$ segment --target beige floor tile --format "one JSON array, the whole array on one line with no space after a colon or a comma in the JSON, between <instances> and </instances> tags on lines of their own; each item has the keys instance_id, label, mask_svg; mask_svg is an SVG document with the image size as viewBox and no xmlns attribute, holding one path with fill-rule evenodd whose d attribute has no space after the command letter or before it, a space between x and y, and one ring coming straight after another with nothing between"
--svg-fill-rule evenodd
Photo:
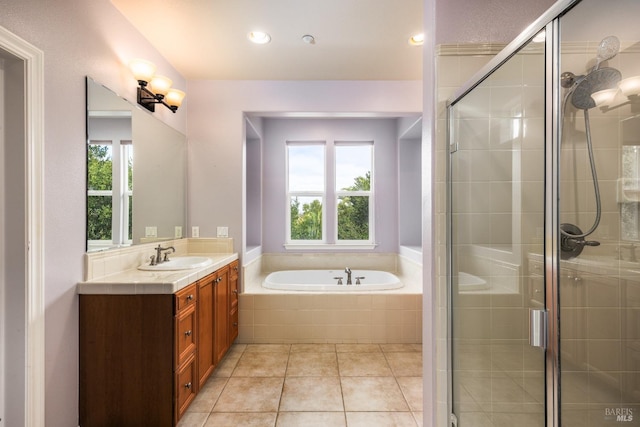
<instances>
[{"instance_id":1,"label":"beige floor tile","mask_svg":"<svg viewBox=\"0 0 640 427\"><path fill-rule=\"evenodd\" d=\"M286 411L295 412L302 411L343 411L344 409L341 392L341 386L339 377L289 377L285 379L279 411Z\"/></svg>"},{"instance_id":2,"label":"beige floor tile","mask_svg":"<svg viewBox=\"0 0 640 427\"><path fill-rule=\"evenodd\" d=\"M339 372L341 376L373 376L377 377L386 376L393 376L392 372L383 354L381 353L338 353Z\"/></svg>"},{"instance_id":3,"label":"beige floor tile","mask_svg":"<svg viewBox=\"0 0 640 427\"><path fill-rule=\"evenodd\" d=\"M275 424L277 413L273 412L267 413L212 413L204 427L236 427L240 426L245 427L273 427Z\"/></svg>"},{"instance_id":4,"label":"beige floor tile","mask_svg":"<svg viewBox=\"0 0 640 427\"><path fill-rule=\"evenodd\" d=\"M345 415L344 412L279 412L276 427L283 427L346 427Z\"/></svg>"},{"instance_id":5,"label":"beige floor tile","mask_svg":"<svg viewBox=\"0 0 640 427\"><path fill-rule=\"evenodd\" d=\"M380 346L377 344L336 344L336 351L341 353L344 352L369 353L376 352L381 352Z\"/></svg>"},{"instance_id":6,"label":"beige floor tile","mask_svg":"<svg viewBox=\"0 0 640 427\"><path fill-rule=\"evenodd\" d=\"M422 353L414 352L395 352L391 353L385 353L386 358L395 376L411 376L413 377L422 376L422 368L423 364L422 357Z\"/></svg>"},{"instance_id":7,"label":"beige floor tile","mask_svg":"<svg viewBox=\"0 0 640 427\"><path fill-rule=\"evenodd\" d=\"M288 353L254 352L245 352L240 359L232 375L234 377L284 377L285 375L289 355Z\"/></svg>"},{"instance_id":8,"label":"beige floor tile","mask_svg":"<svg viewBox=\"0 0 640 427\"><path fill-rule=\"evenodd\" d=\"M409 408L394 377L342 377L341 380L345 409L347 411L409 411Z\"/></svg>"},{"instance_id":9,"label":"beige floor tile","mask_svg":"<svg viewBox=\"0 0 640 427\"><path fill-rule=\"evenodd\" d=\"M422 399L423 395L423 381L422 377L397 377L396 379L398 382L401 390L409 406L412 411L423 411L423 403Z\"/></svg>"},{"instance_id":10,"label":"beige floor tile","mask_svg":"<svg viewBox=\"0 0 640 427\"><path fill-rule=\"evenodd\" d=\"M271 353L290 353L291 344L248 344L245 350L245 353L256 353L256 352L260 353L264 352Z\"/></svg>"},{"instance_id":11,"label":"beige floor tile","mask_svg":"<svg viewBox=\"0 0 640 427\"><path fill-rule=\"evenodd\" d=\"M200 389L196 397L189 407L187 412L211 412L227 382L228 378L223 378L211 377L204 385L202 389Z\"/></svg>"},{"instance_id":12,"label":"beige floor tile","mask_svg":"<svg viewBox=\"0 0 640 427\"><path fill-rule=\"evenodd\" d=\"M381 350L386 353L389 352L422 352L422 344L380 344Z\"/></svg>"},{"instance_id":13,"label":"beige floor tile","mask_svg":"<svg viewBox=\"0 0 640 427\"><path fill-rule=\"evenodd\" d=\"M176 427L203 427L206 421L209 416L209 413L203 413L191 412L187 411L182 417Z\"/></svg>"},{"instance_id":14,"label":"beige floor tile","mask_svg":"<svg viewBox=\"0 0 640 427\"><path fill-rule=\"evenodd\" d=\"M246 350L247 346L247 344L233 344L227 352L227 356L240 355Z\"/></svg>"},{"instance_id":15,"label":"beige floor tile","mask_svg":"<svg viewBox=\"0 0 640 427\"><path fill-rule=\"evenodd\" d=\"M233 357L227 357L223 358L221 362L217 365L212 375L215 377L227 377L227 378L231 376L241 356L238 355Z\"/></svg>"},{"instance_id":16,"label":"beige floor tile","mask_svg":"<svg viewBox=\"0 0 640 427\"><path fill-rule=\"evenodd\" d=\"M336 348L335 344L291 344L291 353L304 352L319 353L336 352Z\"/></svg>"},{"instance_id":17,"label":"beige floor tile","mask_svg":"<svg viewBox=\"0 0 640 427\"><path fill-rule=\"evenodd\" d=\"M349 427L406 427L416 427L416 422L411 412L347 412L346 416Z\"/></svg>"},{"instance_id":18,"label":"beige floor tile","mask_svg":"<svg viewBox=\"0 0 640 427\"><path fill-rule=\"evenodd\" d=\"M282 390L284 378L253 378L231 377L228 382L213 409L214 412L277 412Z\"/></svg>"},{"instance_id":19,"label":"beige floor tile","mask_svg":"<svg viewBox=\"0 0 640 427\"><path fill-rule=\"evenodd\" d=\"M336 354L335 352L331 353L290 353L286 374L287 377L300 376L338 376L338 366Z\"/></svg>"}]
</instances>

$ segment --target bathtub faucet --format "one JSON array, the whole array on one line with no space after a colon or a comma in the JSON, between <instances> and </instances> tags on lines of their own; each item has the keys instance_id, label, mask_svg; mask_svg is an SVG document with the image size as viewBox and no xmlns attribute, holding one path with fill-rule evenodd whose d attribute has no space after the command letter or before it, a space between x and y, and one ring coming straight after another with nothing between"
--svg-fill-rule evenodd
<instances>
[{"instance_id":1,"label":"bathtub faucet","mask_svg":"<svg viewBox=\"0 0 640 427\"><path fill-rule=\"evenodd\" d=\"M344 270L347 275L347 285L352 285L352 278L351 276L352 272L350 268L348 267L346 267L345 270Z\"/></svg>"}]
</instances>

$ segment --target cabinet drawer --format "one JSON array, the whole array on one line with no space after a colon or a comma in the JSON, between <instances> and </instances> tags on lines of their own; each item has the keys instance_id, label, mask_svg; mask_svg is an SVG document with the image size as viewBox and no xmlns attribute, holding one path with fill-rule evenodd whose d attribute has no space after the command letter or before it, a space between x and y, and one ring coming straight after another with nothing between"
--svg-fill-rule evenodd
<instances>
[{"instance_id":1,"label":"cabinet drawer","mask_svg":"<svg viewBox=\"0 0 640 427\"><path fill-rule=\"evenodd\" d=\"M195 306L196 298L196 288L195 284L190 285L175 293L176 305L176 314L190 306Z\"/></svg>"},{"instance_id":2,"label":"cabinet drawer","mask_svg":"<svg viewBox=\"0 0 640 427\"><path fill-rule=\"evenodd\" d=\"M229 344L231 345L238 335L238 312L237 308L230 313L229 335Z\"/></svg>"},{"instance_id":3,"label":"cabinet drawer","mask_svg":"<svg viewBox=\"0 0 640 427\"><path fill-rule=\"evenodd\" d=\"M196 367L196 361L194 355L191 356L175 375L175 393L177 397L176 402L177 407L176 408L177 420L179 420L195 397L197 390Z\"/></svg>"},{"instance_id":4,"label":"cabinet drawer","mask_svg":"<svg viewBox=\"0 0 640 427\"><path fill-rule=\"evenodd\" d=\"M196 309L195 305L191 305L180 312L175 321L176 325L176 361L175 366L181 366L188 357L195 352L196 344Z\"/></svg>"}]
</instances>

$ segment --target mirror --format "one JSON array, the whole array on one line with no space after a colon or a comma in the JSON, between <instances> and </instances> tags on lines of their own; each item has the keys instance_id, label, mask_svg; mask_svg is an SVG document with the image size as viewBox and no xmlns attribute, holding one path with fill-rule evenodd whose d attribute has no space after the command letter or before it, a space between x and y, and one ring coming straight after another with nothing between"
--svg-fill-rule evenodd
<instances>
[{"instance_id":1,"label":"mirror","mask_svg":"<svg viewBox=\"0 0 640 427\"><path fill-rule=\"evenodd\" d=\"M86 219L87 251L96 251L142 243L182 238L186 225L186 136L156 118L150 113L116 94L87 76L87 214Z\"/></svg>"}]
</instances>

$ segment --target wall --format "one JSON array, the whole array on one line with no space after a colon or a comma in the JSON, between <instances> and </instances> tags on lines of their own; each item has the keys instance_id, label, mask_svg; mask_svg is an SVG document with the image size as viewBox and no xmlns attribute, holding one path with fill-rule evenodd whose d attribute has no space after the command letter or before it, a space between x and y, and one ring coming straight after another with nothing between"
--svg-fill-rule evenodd
<instances>
[{"instance_id":1,"label":"wall","mask_svg":"<svg viewBox=\"0 0 640 427\"><path fill-rule=\"evenodd\" d=\"M235 251L240 251L242 239L242 217L243 145L244 139L243 130L244 112L267 116L282 115L286 113L317 112L326 115L332 113L380 113L394 116L421 111L422 85L417 81L189 81L189 102L188 112L189 158L189 226L200 226L200 236L207 237L215 236L217 226L229 226L229 237L234 238Z\"/></svg>"},{"instance_id":2,"label":"wall","mask_svg":"<svg viewBox=\"0 0 640 427\"><path fill-rule=\"evenodd\" d=\"M45 309L46 335L45 339L46 415L47 427L66 427L78 424L78 299L75 293L75 285L83 276L82 256L85 251L85 97L85 76L89 75L129 99L135 98L135 82L126 67L126 62L133 57L143 57L156 63L162 72L172 78L177 87L186 87L185 81L116 10L108 0L96 0L89 2L78 0L45 1L29 0L3 0L0 25L44 51L45 67L45 251ZM186 130L186 114L173 114L167 110L155 114L182 132Z\"/></svg>"}]
</instances>

